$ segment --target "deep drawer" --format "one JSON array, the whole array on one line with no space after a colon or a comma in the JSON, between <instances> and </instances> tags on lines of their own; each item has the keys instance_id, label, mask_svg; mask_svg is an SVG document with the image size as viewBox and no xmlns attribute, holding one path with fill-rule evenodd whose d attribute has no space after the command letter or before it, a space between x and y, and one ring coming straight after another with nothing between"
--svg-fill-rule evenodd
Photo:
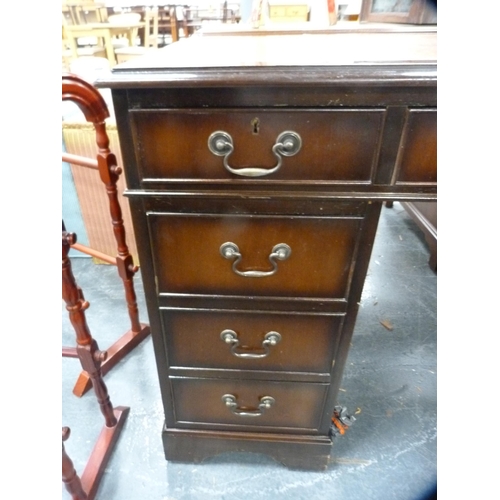
<instances>
[{"instance_id":1,"label":"deep drawer","mask_svg":"<svg viewBox=\"0 0 500 500\"><path fill-rule=\"evenodd\" d=\"M256 431L264 431L268 428L298 428L311 431L318 429L328 388L327 384L241 380L227 380L180 378L171 378L176 425L189 424L197 424L254 427ZM271 397L273 400L268 408L259 407L265 397ZM224 402L223 395L233 396L235 405L230 406Z\"/></svg>"},{"instance_id":2,"label":"deep drawer","mask_svg":"<svg viewBox=\"0 0 500 500\"><path fill-rule=\"evenodd\" d=\"M149 213L148 218L150 239L158 293L221 295L294 297L319 297L346 298L358 244L363 217L310 217L197 214L161 214ZM285 245L291 252L286 256Z\"/></svg>"},{"instance_id":3,"label":"deep drawer","mask_svg":"<svg viewBox=\"0 0 500 500\"><path fill-rule=\"evenodd\" d=\"M315 180L371 182L378 155L385 111L380 109L338 110L295 110L287 111L267 109L261 110L222 110L212 109L208 111L200 110L134 110L130 112L140 177L144 180L168 179L172 180L221 179L252 179L240 169L254 167L269 171L277 166L279 158L271 151L281 133L291 131L299 135L301 140L300 150L292 156L278 155L283 163L276 172L268 173L257 179L288 180ZM223 164L224 158L212 153L208 146L209 137L216 131L223 131L231 137L234 149L227 159L228 166L238 173L232 173Z\"/></svg>"},{"instance_id":4,"label":"deep drawer","mask_svg":"<svg viewBox=\"0 0 500 500\"><path fill-rule=\"evenodd\" d=\"M161 313L165 331L168 357L170 367L174 367L285 371L292 372L329 373L340 331L343 315L320 315L283 313L228 311L211 311L164 309Z\"/></svg>"}]
</instances>

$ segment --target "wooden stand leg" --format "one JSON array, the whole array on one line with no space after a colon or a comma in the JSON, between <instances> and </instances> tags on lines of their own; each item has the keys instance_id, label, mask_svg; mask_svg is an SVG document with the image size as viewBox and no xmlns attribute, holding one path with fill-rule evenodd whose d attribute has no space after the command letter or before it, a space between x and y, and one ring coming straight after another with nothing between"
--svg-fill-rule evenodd
<instances>
[{"instance_id":1,"label":"wooden stand leg","mask_svg":"<svg viewBox=\"0 0 500 500\"><path fill-rule=\"evenodd\" d=\"M63 427L62 432L62 439L63 443L62 448L62 480L65 485L66 490L71 494L73 500L89 500L83 488L81 481L74 468L73 463L65 451L64 443L68 438L70 434L70 429L67 427Z\"/></svg>"},{"instance_id":2,"label":"wooden stand leg","mask_svg":"<svg viewBox=\"0 0 500 500\"><path fill-rule=\"evenodd\" d=\"M63 443L62 450L62 481L64 482L66 490L71 494L73 500L94 500L102 477L113 450L116 444L127 417L130 409L129 407L117 407L113 410L116 423L113 427L104 426L94 447L81 478L77 474L72 462L66 452ZM69 428L63 427L63 442L67 440L70 433Z\"/></svg>"},{"instance_id":3,"label":"wooden stand leg","mask_svg":"<svg viewBox=\"0 0 500 500\"><path fill-rule=\"evenodd\" d=\"M77 344L76 353L84 370L89 374L102 413L108 427L115 425L116 421L113 413L113 409L108 394L100 369L101 363L107 358L107 353L99 351L97 343L92 337L87 324L84 311L88 308L89 304L84 298L82 290L76 284L68 255L71 244L76 241L76 235L66 232L63 222L62 243L62 295L69 313L70 320L75 331Z\"/></svg>"},{"instance_id":4,"label":"wooden stand leg","mask_svg":"<svg viewBox=\"0 0 500 500\"><path fill-rule=\"evenodd\" d=\"M88 305L84 298L82 291L76 284L72 271L68 254L70 246L76 239L76 235L66 232L63 223L62 244L62 294L73 326L75 330L77 343L76 354L80 361L84 370L88 373L98 401L100 408L105 420L105 424L93 450L81 479L79 479L71 461L63 449L63 479L69 492L73 495L73 500L93 500L108 461L122 429L130 409L126 407L118 407L113 409L101 372L101 363L106 359L107 353L99 351L97 343L91 336L86 320L84 312ZM67 439L69 432L62 438Z\"/></svg>"},{"instance_id":5,"label":"wooden stand leg","mask_svg":"<svg viewBox=\"0 0 500 500\"><path fill-rule=\"evenodd\" d=\"M118 439L127 417L130 410L130 407L116 407L114 410L114 416L117 423L111 427L104 426L96 443L81 478L83 488L87 495L87 500L94 500L99 484L115 445Z\"/></svg>"}]
</instances>

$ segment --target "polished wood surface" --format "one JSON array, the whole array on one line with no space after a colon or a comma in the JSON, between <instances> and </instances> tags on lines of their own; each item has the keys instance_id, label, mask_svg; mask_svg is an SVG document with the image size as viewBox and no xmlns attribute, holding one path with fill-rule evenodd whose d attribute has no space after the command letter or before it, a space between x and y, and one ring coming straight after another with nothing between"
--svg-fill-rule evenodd
<instances>
[{"instance_id":1,"label":"polished wood surface","mask_svg":"<svg viewBox=\"0 0 500 500\"><path fill-rule=\"evenodd\" d=\"M310 217L268 217L209 215L197 214L192 216L149 215L149 222L158 292L193 294L294 297L326 297L343 298L347 296L350 276L356 257L356 247L362 220L361 216L348 218ZM274 246L284 242L292 249L289 259L276 262L277 270L274 275L253 279L236 274L233 269L233 260L225 259L220 253L220 246L227 242L235 243L239 248L242 258L236 269L242 272L253 271L270 272L273 268L268 258Z\"/></svg>"},{"instance_id":2,"label":"polished wood surface","mask_svg":"<svg viewBox=\"0 0 500 500\"><path fill-rule=\"evenodd\" d=\"M228 132L234 142L234 151L229 158L229 165L236 169L252 166L270 169L277 165L277 160L271 149L283 131L294 131L302 138L302 147L296 155L284 158L282 167L271 178L287 180L335 180L371 182L384 120L384 109L348 110L327 110L323 112L299 110L284 112L271 108L252 111L217 109L182 112L176 110L154 111L139 111L133 114L134 126L137 134L135 140L136 148L140 153L140 170L143 178L192 179L230 179L235 177L224 168L222 158L211 153L208 148L207 141L210 135L217 130ZM189 142L183 139L189 135Z\"/></svg>"},{"instance_id":3,"label":"polished wood surface","mask_svg":"<svg viewBox=\"0 0 500 500\"><path fill-rule=\"evenodd\" d=\"M89 306L81 289L77 284L72 271L71 262L68 256L70 245L76 241L76 236L72 233L67 232L63 221L62 228L62 294L76 337L76 349L70 351L66 348L66 354L78 358L83 369L90 379L100 410L104 418L104 425L80 479L63 445L62 452L62 479L68 492L77 500L94 500L100 481L128 414L130 407L119 407L113 408L106 384L103 379L101 371L101 365L108 355L105 351L100 351L97 342L92 336L86 320L85 311ZM69 437L69 428L63 428L63 442Z\"/></svg>"},{"instance_id":4,"label":"polished wood surface","mask_svg":"<svg viewBox=\"0 0 500 500\"><path fill-rule=\"evenodd\" d=\"M83 368L89 376L102 414L108 427L116 425L116 420L106 386L103 380L100 368L107 355L105 351L100 351L97 343L91 334L86 320L85 311L90 305L85 299L83 293L76 283L71 267L71 262L68 256L70 246L76 239L75 235L66 231L63 222L62 243L62 295L72 325L75 331L77 344L76 353Z\"/></svg>"},{"instance_id":5,"label":"polished wood surface","mask_svg":"<svg viewBox=\"0 0 500 500\"><path fill-rule=\"evenodd\" d=\"M66 489L71 495L73 500L87 500L87 495L82 486L80 478L75 469L72 461L65 450L64 443L69 437L70 433L70 429L67 427L63 427L62 432L62 480Z\"/></svg>"},{"instance_id":6,"label":"polished wood surface","mask_svg":"<svg viewBox=\"0 0 500 500\"><path fill-rule=\"evenodd\" d=\"M314 373L317 381L324 380L329 371L333 353L339 338L344 313L318 315L301 313L292 314L276 312L223 310L171 309L161 311L166 330L170 332L166 340L171 369L189 367L194 372L200 369L245 370L255 371L266 370L289 372L303 372L294 374L295 378L309 379L314 378L308 375ZM235 353L264 357L239 357L233 353L232 346L221 339L221 333L229 328L237 334L239 343ZM268 355L262 345L267 332L278 332L282 338L277 344L268 348Z\"/></svg>"},{"instance_id":7,"label":"polished wood surface","mask_svg":"<svg viewBox=\"0 0 500 500\"><path fill-rule=\"evenodd\" d=\"M417 183L437 183L437 113L436 109L410 109L407 115L403 132L402 143L395 173L395 179L396 183L406 183L410 182Z\"/></svg>"},{"instance_id":8,"label":"polished wood surface","mask_svg":"<svg viewBox=\"0 0 500 500\"><path fill-rule=\"evenodd\" d=\"M437 188L433 153L436 98L436 32L369 32L351 33L261 36L195 36L149 57L116 68L111 77L98 83L112 88L135 231L140 255L165 417L163 440L166 459L196 462L220 452L243 451L266 453L290 467L325 469L331 452L330 425L348 353L383 200L435 200ZM206 144L211 133L220 129L232 135L236 149L226 160L234 167L271 167L276 159L269 153L279 132L296 129L304 140L298 155L284 158L281 168L260 178L245 178L225 170L223 159L210 153ZM293 249L289 257L274 268L268 254L277 243L286 243ZM226 241L237 244L242 259L237 262L224 258L219 249ZM279 331L282 339L266 351L262 344L265 333ZM223 341L220 334L228 329L237 333L238 345ZM275 404L263 409L258 404L265 395L275 398ZM237 357L235 353L266 353L264 358ZM235 398L235 407L223 401L228 394ZM260 276L248 276L248 271L261 271Z\"/></svg>"},{"instance_id":9,"label":"polished wood surface","mask_svg":"<svg viewBox=\"0 0 500 500\"><path fill-rule=\"evenodd\" d=\"M173 396L176 402L175 425L180 427L215 429L221 424L233 430L246 430L250 427L259 432L275 432L290 428L300 429L300 432L314 433L319 427L322 417L322 408L329 384L314 384L310 383L240 380L234 378L233 380L184 378L172 378ZM253 416L243 416L232 412L224 403L221 397L227 393L235 396L239 409L258 410L259 401L262 396L272 396L276 401L269 409L263 410L261 415Z\"/></svg>"}]
</instances>

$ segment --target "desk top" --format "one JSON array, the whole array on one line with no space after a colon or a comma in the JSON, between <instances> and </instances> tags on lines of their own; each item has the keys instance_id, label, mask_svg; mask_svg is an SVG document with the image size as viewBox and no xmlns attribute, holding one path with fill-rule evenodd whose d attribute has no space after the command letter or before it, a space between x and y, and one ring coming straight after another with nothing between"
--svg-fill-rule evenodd
<instances>
[{"instance_id":1,"label":"desk top","mask_svg":"<svg viewBox=\"0 0 500 500\"><path fill-rule=\"evenodd\" d=\"M353 32L337 31L331 33L277 34L262 36L241 35L233 36L194 36L115 67L110 80L97 82L99 87L126 88L133 82L140 82L142 86L175 86L181 81L184 85L232 86L242 84L328 84L337 81L351 83L381 79L385 82L394 81L437 82L437 34L435 30L419 32L409 31L388 32L380 31Z\"/></svg>"},{"instance_id":2,"label":"desk top","mask_svg":"<svg viewBox=\"0 0 500 500\"><path fill-rule=\"evenodd\" d=\"M214 36L241 36L245 35L260 36L279 34L333 34L342 32L361 33L371 32L372 33L379 32L392 33L396 32L415 33L420 33L424 32L433 33L437 33L437 25L418 25L387 23L362 23L355 21L339 21L333 25L323 25L322 23L304 22L275 22L269 21L264 25L255 28L249 23L213 23L205 24L195 35Z\"/></svg>"}]
</instances>

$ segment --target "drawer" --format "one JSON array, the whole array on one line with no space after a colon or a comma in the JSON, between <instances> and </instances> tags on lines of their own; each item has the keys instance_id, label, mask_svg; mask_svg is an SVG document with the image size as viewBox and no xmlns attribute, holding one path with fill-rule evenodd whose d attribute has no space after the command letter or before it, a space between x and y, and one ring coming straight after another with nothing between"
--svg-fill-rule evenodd
<instances>
[{"instance_id":1,"label":"drawer","mask_svg":"<svg viewBox=\"0 0 500 500\"><path fill-rule=\"evenodd\" d=\"M300 110L286 111L268 109L247 111L237 110L207 110L140 110L130 111L140 177L145 181L149 180L244 179L301 180L323 180L347 182L371 182L378 155L385 112L380 109L317 110L313 111ZM301 140L300 150L292 156L275 155L272 150L279 136L285 131L292 131L299 135ZM229 135L233 144L233 151L227 158L212 153L208 146L209 137L219 130ZM266 174L258 177L249 177L247 168L256 167ZM268 174L281 162L279 169ZM232 171L224 167L224 160Z\"/></svg>"},{"instance_id":2,"label":"drawer","mask_svg":"<svg viewBox=\"0 0 500 500\"><path fill-rule=\"evenodd\" d=\"M398 158L395 173L395 178L396 184L420 183L429 183L433 184L437 183L437 109L410 109L407 114L402 136Z\"/></svg>"},{"instance_id":3,"label":"drawer","mask_svg":"<svg viewBox=\"0 0 500 500\"><path fill-rule=\"evenodd\" d=\"M313 217L230 215L218 214L168 214L148 213L150 239L158 293L217 295L296 297L346 297L361 231L363 217Z\"/></svg>"},{"instance_id":4,"label":"drawer","mask_svg":"<svg viewBox=\"0 0 500 500\"><path fill-rule=\"evenodd\" d=\"M164 309L161 314L166 336L167 353L170 367L182 367L300 372L321 373L325 374L330 372L335 349L339 338L343 315L326 314L322 315L288 313L273 313L257 311L248 312L238 311L216 311Z\"/></svg>"},{"instance_id":5,"label":"drawer","mask_svg":"<svg viewBox=\"0 0 500 500\"><path fill-rule=\"evenodd\" d=\"M279 427L286 428L294 428L313 431L318 429L329 384L240 380L228 380L184 378L171 378L176 425L180 427L184 424L195 427L193 424L215 425L253 427L259 432L265 431L267 427L271 431ZM222 400L226 394L235 402L230 407ZM258 406L266 402L265 397L272 398L270 406L266 409Z\"/></svg>"}]
</instances>

